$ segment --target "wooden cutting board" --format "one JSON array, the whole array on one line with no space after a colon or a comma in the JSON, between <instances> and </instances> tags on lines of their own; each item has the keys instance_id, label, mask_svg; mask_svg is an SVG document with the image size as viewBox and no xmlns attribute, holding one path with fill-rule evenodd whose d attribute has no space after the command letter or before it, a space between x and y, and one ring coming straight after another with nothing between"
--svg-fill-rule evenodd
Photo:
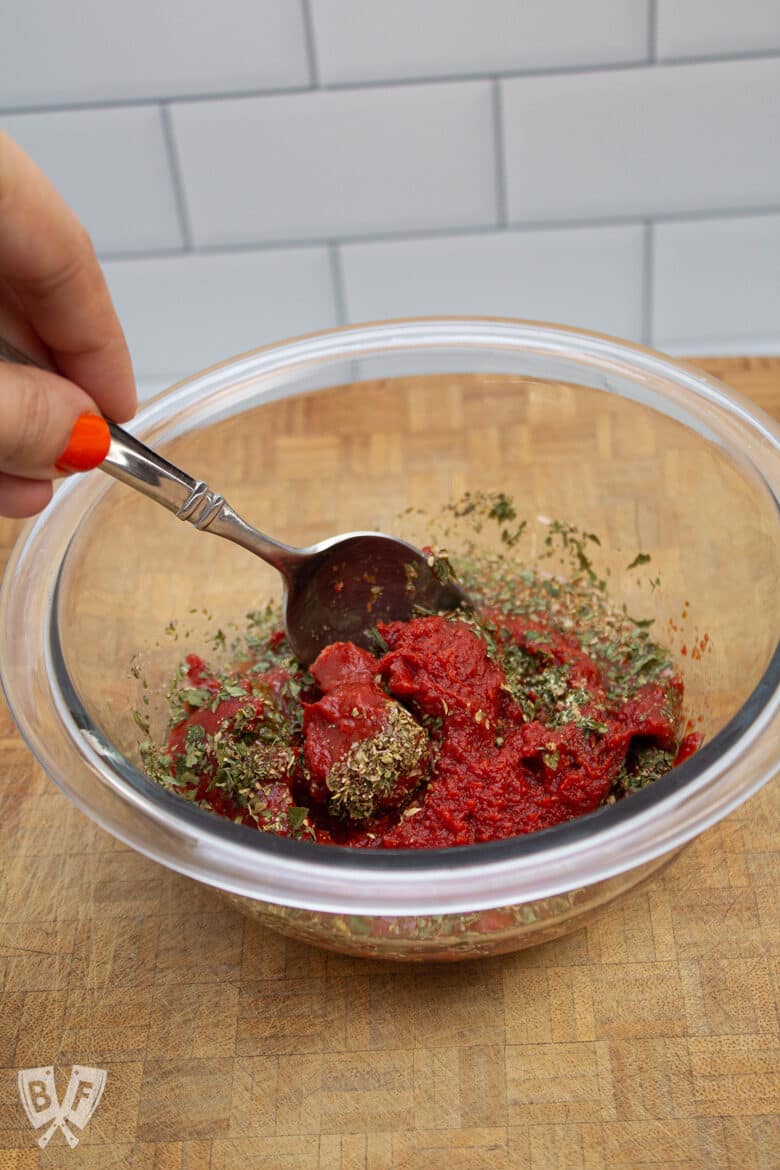
<instances>
[{"instance_id":1,"label":"wooden cutting board","mask_svg":"<svg viewBox=\"0 0 780 1170\"><path fill-rule=\"evenodd\" d=\"M661 877L575 934L528 952L453 966L415 968L342 958L278 936L228 910L217 897L121 846L75 810L36 768L0 704L0 1170L67 1170L689 1170L776 1170L780 1165L780 785L777 780L691 846ZM73 1064L107 1069L105 1094L74 1150L59 1131L41 1152L16 1090L19 1069L52 1067L61 1099ZM699 363L780 418L780 359L711 359ZM0 520L0 569L20 526Z\"/></svg>"}]
</instances>

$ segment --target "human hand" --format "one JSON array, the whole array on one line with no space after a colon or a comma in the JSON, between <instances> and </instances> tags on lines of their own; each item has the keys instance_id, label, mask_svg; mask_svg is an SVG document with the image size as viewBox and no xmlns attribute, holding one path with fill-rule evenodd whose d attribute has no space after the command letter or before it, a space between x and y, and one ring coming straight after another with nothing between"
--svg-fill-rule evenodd
<instances>
[{"instance_id":1,"label":"human hand","mask_svg":"<svg viewBox=\"0 0 780 1170\"><path fill-rule=\"evenodd\" d=\"M108 429L101 415L121 423L132 417L137 406L134 379L126 343L88 234L40 170L11 139L0 130L0 336L32 358L57 366L58 374L0 361L0 515L23 517L39 512L51 499L53 478L67 470L85 470L101 461L108 448Z\"/></svg>"}]
</instances>

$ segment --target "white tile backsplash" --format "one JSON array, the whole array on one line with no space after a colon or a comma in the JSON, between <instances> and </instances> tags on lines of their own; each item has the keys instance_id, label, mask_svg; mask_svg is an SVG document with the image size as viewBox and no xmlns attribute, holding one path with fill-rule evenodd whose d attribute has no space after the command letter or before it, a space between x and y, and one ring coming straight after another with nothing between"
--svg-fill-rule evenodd
<instances>
[{"instance_id":1,"label":"white tile backsplash","mask_svg":"<svg viewBox=\"0 0 780 1170\"><path fill-rule=\"evenodd\" d=\"M154 6L150 0L16 0L0 22L0 124L32 152L85 222L108 266L145 387L170 380L245 346L344 320L419 312L506 313L557 319L683 349L780 349L779 274L776 221L780 213L780 0L358 0L170 0Z\"/></svg>"},{"instance_id":2,"label":"white tile backsplash","mask_svg":"<svg viewBox=\"0 0 780 1170\"><path fill-rule=\"evenodd\" d=\"M664 349L717 352L723 346L749 353L780 347L780 214L709 219L698 222L668 222L654 228L654 255L653 342Z\"/></svg>"},{"instance_id":3,"label":"white tile backsplash","mask_svg":"<svg viewBox=\"0 0 780 1170\"><path fill-rule=\"evenodd\" d=\"M659 58L687 57L744 52L780 50L780 2L774 0L657 0L657 45Z\"/></svg>"},{"instance_id":4,"label":"white tile backsplash","mask_svg":"<svg viewBox=\"0 0 780 1170\"><path fill-rule=\"evenodd\" d=\"M219 0L218 5L182 0L78 0L18 0L4 8L0 46L0 107L132 99L301 86L310 83L300 2L296 0Z\"/></svg>"},{"instance_id":5,"label":"white tile backsplash","mask_svg":"<svg viewBox=\"0 0 780 1170\"><path fill-rule=\"evenodd\" d=\"M519 317L571 324L638 340L642 336L643 229L638 227L573 228L343 245L341 252L347 311L351 321L410 315L489 315Z\"/></svg>"},{"instance_id":6,"label":"white tile backsplash","mask_svg":"<svg viewBox=\"0 0 780 1170\"><path fill-rule=\"evenodd\" d=\"M104 253L181 247L182 240L158 108L150 106L0 116L0 127L21 145L42 168L90 231L96 248Z\"/></svg>"},{"instance_id":7,"label":"white tile backsplash","mask_svg":"<svg viewBox=\"0 0 780 1170\"><path fill-rule=\"evenodd\" d=\"M384 88L184 104L171 107L195 241L198 246L281 239L319 239L336 236L492 224L496 219L495 162L490 84L484 81Z\"/></svg>"},{"instance_id":8,"label":"white tile backsplash","mask_svg":"<svg viewBox=\"0 0 780 1170\"><path fill-rule=\"evenodd\" d=\"M776 148L780 102L780 59L759 59L513 79L502 82L509 218L513 222L741 209L780 204L780 150Z\"/></svg>"},{"instance_id":9,"label":"white tile backsplash","mask_svg":"<svg viewBox=\"0 0 780 1170\"><path fill-rule=\"evenodd\" d=\"M222 254L118 260L104 263L105 274L126 333L138 379L145 383L170 382L246 350L283 338L338 324L331 281L329 258L325 248L295 248Z\"/></svg>"},{"instance_id":10,"label":"white tile backsplash","mask_svg":"<svg viewBox=\"0 0 780 1170\"><path fill-rule=\"evenodd\" d=\"M320 80L324 83L395 80L458 74L492 73L589 64L641 61L647 58L647 0L522 0L392 0L310 0Z\"/></svg>"}]
</instances>

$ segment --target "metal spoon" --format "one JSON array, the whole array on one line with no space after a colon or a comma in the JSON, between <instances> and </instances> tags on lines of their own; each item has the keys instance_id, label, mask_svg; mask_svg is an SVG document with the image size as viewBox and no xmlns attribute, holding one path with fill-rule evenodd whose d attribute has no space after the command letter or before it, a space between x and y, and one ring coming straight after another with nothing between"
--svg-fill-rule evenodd
<instances>
[{"instance_id":1,"label":"metal spoon","mask_svg":"<svg viewBox=\"0 0 780 1170\"><path fill-rule=\"evenodd\" d=\"M220 495L168 461L117 425L109 421L111 444L105 460L99 465L102 470L155 501L201 531L209 532L233 541L276 568L284 579L283 621L292 650L303 664L311 663L323 647L335 641L350 641L362 646L370 646L370 632L378 621L407 620L420 611L444 611L471 604L467 594L454 580L441 580L433 568L433 559L402 539L374 532L345 533L304 548L291 547L263 534L242 519ZM47 369L0 338L0 360Z\"/></svg>"}]
</instances>

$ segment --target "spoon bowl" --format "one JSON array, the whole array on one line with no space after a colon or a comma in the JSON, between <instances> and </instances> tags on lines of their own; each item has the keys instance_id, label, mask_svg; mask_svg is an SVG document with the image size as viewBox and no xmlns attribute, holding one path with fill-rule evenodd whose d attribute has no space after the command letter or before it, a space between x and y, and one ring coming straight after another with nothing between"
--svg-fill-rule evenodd
<instances>
[{"instance_id":1,"label":"spoon bowl","mask_svg":"<svg viewBox=\"0 0 780 1170\"><path fill-rule=\"evenodd\" d=\"M301 560L285 582L284 620L290 642L297 657L304 663L312 662L324 646L334 641L349 641L368 649L381 645L376 630L377 623L408 619L422 613L448 611L471 604L463 589L440 568L440 562L405 541L379 533L357 532L343 534L302 550Z\"/></svg>"}]
</instances>

